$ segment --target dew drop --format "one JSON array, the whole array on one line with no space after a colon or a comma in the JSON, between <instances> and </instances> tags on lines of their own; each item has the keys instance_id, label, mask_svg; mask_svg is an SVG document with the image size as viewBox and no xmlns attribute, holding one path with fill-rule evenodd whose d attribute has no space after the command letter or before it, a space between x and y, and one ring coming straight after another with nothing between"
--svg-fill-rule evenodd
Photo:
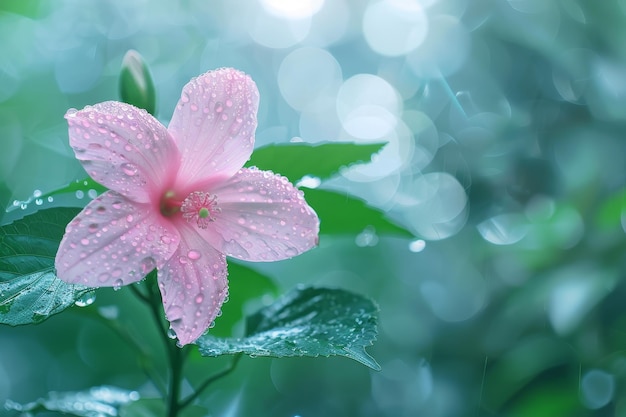
<instances>
[{"instance_id":1,"label":"dew drop","mask_svg":"<svg viewBox=\"0 0 626 417\"><path fill-rule=\"evenodd\" d=\"M204 298L203 294L200 294L196 295L195 299L195 303L198 304L203 303L201 302L205 299Z\"/></svg>"},{"instance_id":2,"label":"dew drop","mask_svg":"<svg viewBox=\"0 0 626 417\"><path fill-rule=\"evenodd\" d=\"M89 291L83 295L75 301L75 305L79 307L85 307L91 305L95 301L96 297L95 291Z\"/></svg>"},{"instance_id":3,"label":"dew drop","mask_svg":"<svg viewBox=\"0 0 626 417\"><path fill-rule=\"evenodd\" d=\"M129 215L126 217L126 221L129 223L131 223L133 220L134 219L132 215Z\"/></svg>"},{"instance_id":4,"label":"dew drop","mask_svg":"<svg viewBox=\"0 0 626 417\"><path fill-rule=\"evenodd\" d=\"M113 284L113 290L117 291L121 288L123 284L123 280L121 279L117 279Z\"/></svg>"},{"instance_id":5,"label":"dew drop","mask_svg":"<svg viewBox=\"0 0 626 417\"><path fill-rule=\"evenodd\" d=\"M223 107L222 103L218 101L215 105L215 112L220 113L223 111Z\"/></svg>"},{"instance_id":6,"label":"dew drop","mask_svg":"<svg viewBox=\"0 0 626 417\"><path fill-rule=\"evenodd\" d=\"M189 259L193 260L197 260L201 257L201 253L195 250L190 250L187 255Z\"/></svg>"},{"instance_id":7,"label":"dew drop","mask_svg":"<svg viewBox=\"0 0 626 417\"><path fill-rule=\"evenodd\" d=\"M183 315L183 310L181 307L177 306L171 306L166 313L166 314L168 321L172 322L181 319Z\"/></svg>"},{"instance_id":8,"label":"dew drop","mask_svg":"<svg viewBox=\"0 0 626 417\"><path fill-rule=\"evenodd\" d=\"M177 337L177 336L174 330L170 327L167 332L167 337L171 339L176 339Z\"/></svg>"},{"instance_id":9,"label":"dew drop","mask_svg":"<svg viewBox=\"0 0 626 417\"><path fill-rule=\"evenodd\" d=\"M99 229L99 228L98 224L93 223L88 226L88 230L90 233L94 233L98 231Z\"/></svg>"},{"instance_id":10,"label":"dew drop","mask_svg":"<svg viewBox=\"0 0 626 417\"><path fill-rule=\"evenodd\" d=\"M107 282L109 280L110 276L108 273L101 273L98 277L98 281L102 283Z\"/></svg>"},{"instance_id":11,"label":"dew drop","mask_svg":"<svg viewBox=\"0 0 626 417\"><path fill-rule=\"evenodd\" d=\"M146 274L153 270L156 266L155 260L151 257L146 257L141 261L141 265L142 273Z\"/></svg>"},{"instance_id":12,"label":"dew drop","mask_svg":"<svg viewBox=\"0 0 626 417\"><path fill-rule=\"evenodd\" d=\"M89 240L86 238L82 238L84 239L81 239L80 243L85 246L90 244Z\"/></svg>"},{"instance_id":13,"label":"dew drop","mask_svg":"<svg viewBox=\"0 0 626 417\"><path fill-rule=\"evenodd\" d=\"M137 172L137 166L131 163L123 163L121 166L122 171L127 175L130 176L134 176Z\"/></svg>"}]
</instances>

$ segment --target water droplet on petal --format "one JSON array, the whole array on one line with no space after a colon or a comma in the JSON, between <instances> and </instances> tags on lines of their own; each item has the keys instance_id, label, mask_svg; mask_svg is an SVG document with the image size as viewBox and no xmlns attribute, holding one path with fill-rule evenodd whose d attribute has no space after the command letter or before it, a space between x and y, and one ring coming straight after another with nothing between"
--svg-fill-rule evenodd
<instances>
[{"instance_id":1,"label":"water droplet on petal","mask_svg":"<svg viewBox=\"0 0 626 417\"><path fill-rule=\"evenodd\" d=\"M151 257L145 257L141 262L141 269L143 274L146 274L153 270L156 266L155 260Z\"/></svg>"},{"instance_id":2,"label":"water droplet on petal","mask_svg":"<svg viewBox=\"0 0 626 417\"><path fill-rule=\"evenodd\" d=\"M131 163L123 163L121 166L122 171L127 175L130 176L134 176L137 172L137 166Z\"/></svg>"},{"instance_id":3,"label":"water droplet on petal","mask_svg":"<svg viewBox=\"0 0 626 417\"><path fill-rule=\"evenodd\" d=\"M75 301L75 305L79 307L85 307L91 305L95 301L96 297L95 291L89 291L83 295L78 299Z\"/></svg>"},{"instance_id":4,"label":"water droplet on petal","mask_svg":"<svg viewBox=\"0 0 626 417\"><path fill-rule=\"evenodd\" d=\"M176 339L177 337L177 336L174 330L170 327L167 332L167 334L168 338L172 339Z\"/></svg>"},{"instance_id":5,"label":"water droplet on petal","mask_svg":"<svg viewBox=\"0 0 626 417\"><path fill-rule=\"evenodd\" d=\"M202 302L204 298L203 294L198 294L197 296L196 294L195 300L196 304L198 304L202 303Z\"/></svg>"},{"instance_id":6,"label":"water droplet on petal","mask_svg":"<svg viewBox=\"0 0 626 417\"><path fill-rule=\"evenodd\" d=\"M215 108L214 108L217 113L221 113L223 111L223 107L222 103L218 101L215 105Z\"/></svg>"},{"instance_id":7,"label":"water droplet on petal","mask_svg":"<svg viewBox=\"0 0 626 417\"><path fill-rule=\"evenodd\" d=\"M98 277L98 281L102 283L107 282L109 280L110 276L108 273L101 273Z\"/></svg>"},{"instance_id":8,"label":"water droplet on petal","mask_svg":"<svg viewBox=\"0 0 626 417\"><path fill-rule=\"evenodd\" d=\"M189 259L193 260L197 260L201 257L201 253L195 250L190 250L187 255Z\"/></svg>"},{"instance_id":9,"label":"water droplet on petal","mask_svg":"<svg viewBox=\"0 0 626 417\"><path fill-rule=\"evenodd\" d=\"M182 318L183 314L183 310L181 307L177 306L173 305L175 306L169 306L171 307L167 310L166 314L168 321L173 322Z\"/></svg>"},{"instance_id":10,"label":"water droplet on petal","mask_svg":"<svg viewBox=\"0 0 626 417\"><path fill-rule=\"evenodd\" d=\"M113 288L116 292L117 291L123 286L123 280L121 279L117 279L113 284Z\"/></svg>"},{"instance_id":11,"label":"water droplet on petal","mask_svg":"<svg viewBox=\"0 0 626 417\"><path fill-rule=\"evenodd\" d=\"M290 258L295 256L298 255L298 251L294 248L290 247L285 249L285 255Z\"/></svg>"},{"instance_id":12,"label":"water droplet on petal","mask_svg":"<svg viewBox=\"0 0 626 417\"><path fill-rule=\"evenodd\" d=\"M82 238L84 239L81 239L80 243L85 246L90 244L89 240L86 238Z\"/></svg>"}]
</instances>

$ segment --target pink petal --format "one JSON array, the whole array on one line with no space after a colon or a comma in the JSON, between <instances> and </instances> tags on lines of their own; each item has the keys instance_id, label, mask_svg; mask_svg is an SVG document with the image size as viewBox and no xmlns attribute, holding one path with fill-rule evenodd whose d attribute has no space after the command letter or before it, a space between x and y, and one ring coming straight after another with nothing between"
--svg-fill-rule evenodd
<instances>
[{"instance_id":1,"label":"pink petal","mask_svg":"<svg viewBox=\"0 0 626 417\"><path fill-rule=\"evenodd\" d=\"M96 181L136 202L147 202L160 197L159 193L175 175L179 162L179 155L175 144L166 129L153 117L145 111L124 103L114 102L103 102L79 111L69 110L65 116L69 125L70 144L89 175Z\"/></svg>"},{"instance_id":2,"label":"pink petal","mask_svg":"<svg viewBox=\"0 0 626 417\"><path fill-rule=\"evenodd\" d=\"M257 87L250 77L234 69L225 68L206 73L192 80L185 86L168 128L182 153L182 162L179 179L185 182L182 186L203 182L212 177L218 176L229 177L242 167L251 155L254 145L254 135L257 124L257 115L259 97Z\"/></svg>"},{"instance_id":3,"label":"pink petal","mask_svg":"<svg viewBox=\"0 0 626 417\"><path fill-rule=\"evenodd\" d=\"M210 223L207 229L199 229L199 233L216 248L229 256L248 261L274 261L293 257L315 246L318 240L319 220L315 212L304 200L302 191L298 190L285 178L267 171L262 171L255 169L242 169L219 188L211 190L217 197L217 205L220 210L214 222Z\"/></svg>"},{"instance_id":4,"label":"pink petal","mask_svg":"<svg viewBox=\"0 0 626 417\"><path fill-rule=\"evenodd\" d=\"M177 230L168 222L163 220L160 215L153 212L151 206L132 202L116 192L108 191L90 202L68 225L56 256L55 264L59 278L67 282L94 287L112 286L116 288L140 280L150 271L163 265L176 249L180 239Z\"/></svg>"},{"instance_id":5,"label":"pink petal","mask_svg":"<svg viewBox=\"0 0 626 417\"><path fill-rule=\"evenodd\" d=\"M166 265L158 271L158 279L163 301L166 316L175 332L180 343L184 345L192 342L205 332L217 316L228 292L227 287L227 274L225 257L207 244L189 225L183 224L181 228L181 241L178 249Z\"/></svg>"}]
</instances>

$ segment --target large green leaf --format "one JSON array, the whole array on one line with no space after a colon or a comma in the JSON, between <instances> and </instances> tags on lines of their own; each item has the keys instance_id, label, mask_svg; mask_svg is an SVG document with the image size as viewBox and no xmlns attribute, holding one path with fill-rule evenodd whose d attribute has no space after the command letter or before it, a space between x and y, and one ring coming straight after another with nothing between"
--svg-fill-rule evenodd
<instances>
[{"instance_id":1,"label":"large green leaf","mask_svg":"<svg viewBox=\"0 0 626 417\"><path fill-rule=\"evenodd\" d=\"M89 288L68 284L55 277L54 261L58 246L64 232L65 227L77 213L78 209L62 208L54 208L40 211L8 225L0 227L0 323L12 325L30 324L40 322L52 315L61 311L79 301L91 291Z\"/></svg>"},{"instance_id":2,"label":"large green leaf","mask_svg":"<svg viewBox=\"0 0 626 417\"><path fill-rule=\"evenodd\" d=\"M362 144L348 143L330 143L314 144L299 142L286 144L273 144L255 150L246 166L255 166L261 169L274 171L286 177L292 182L296 182L306 175L326 179L337 173L342 167L361 162L369 162L372 155L378 152L384 147L385 143Z\"/></svg>"},{"instance_id":3,"label":"large green leaf","mask_svg":"<svg viewBox=\"0 0 626 417\"><path fill-rule=\"evenodd\" d=\"M124 390L116 387L106 386L99 386L85 391L73 392L50 392L46 398L42 398L30 403L25 404L21 404L8 400L5 404L5 409L18 412L25 416L29 416L41 412L58 412L67 415L82 417L114 417L118 416L120 407L138 400L140 395L135 391Z\"/></svg>"},{"instance_id":4,"label":"large green leaf","mask_svg":"<svg viewBox=\"0 0 626 417\"><path fill-rule=\"evenodd\" d=\"M339 355L351 358L375 370L379 370L380 366L376 362L364 349L375 341L377 333L377 308L371 300L350 292L338 289L314 288L298 288L285 295L269 306L265 307L248 318L246 336L242 338L217 338L209 334L203 336L196 341L202 356L217 356L228 354L244 353L253 356L289 357L300 356L322 356Z\"/></svg>"},{"instance_id":5,"label":"large green leaf","mask_svg":"<svg viewBox=\"0 0 626 417\"><path fill-rule=\"evenodd\" d=\"M358 234L368 227L373 228L376 233L396 235L410 238L414 237L412 233L386 219L385 215L382 211L369 206L362 200L343 193L319 189L305 189L305 196L308 203L314 208L321 220L320 233L325 234Z\"/></svg>"}]
</instances>

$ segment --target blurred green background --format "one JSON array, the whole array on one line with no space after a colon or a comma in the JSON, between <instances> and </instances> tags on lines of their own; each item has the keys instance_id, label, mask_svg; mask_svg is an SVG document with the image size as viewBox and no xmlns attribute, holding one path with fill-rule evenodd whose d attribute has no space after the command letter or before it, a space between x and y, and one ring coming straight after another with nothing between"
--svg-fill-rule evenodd
<instances>
[{"instance_id":1,"label":"blurred green background","mask_svg":"<svg viewBox=\"0 0 626 417\"><path fill-rule=\"evenodd\" d=\"M275 280L281 293L299 283L341 287L372 297L380 306L379 339L369 351L383 367L378 373L345 358L293 359L243 359L237 369L200 400L216 416L626 416L626 323L624 265L626 214L626 141L626 1L540 0L169 0L0 0L0 206L10 208L0 216L5 223L25 213L18 206L38 191L45 193L86 176L68 145L65 110L118 98L118 74L126 50L139 50L151 69L157 92L157 115L166 125L184 84L191 78L216 67L233 66L251 74L261 93L257 147L299 138L307 142L341 141L390 143L367 165L353 166L319 187L346 191L367 200L416 235L414 240L389 237L367 228L357 236L322 236L319 248L290 261L248 265ZM34 327L0 327L0 404L7 398L26 403L51 391L78 390L107 383L153 395L134 353L101 317L117 318L163 359L149 316L129 291L100 290L93 306L72 308ZM194 357L183 391L228 362ZM250 286L267 297L250 301L251 310L276 294L271 284L261 280L240 282L231 270L231 287ZM87 192L40 205L85 205Z\"/></svg>"}]
</instances>

